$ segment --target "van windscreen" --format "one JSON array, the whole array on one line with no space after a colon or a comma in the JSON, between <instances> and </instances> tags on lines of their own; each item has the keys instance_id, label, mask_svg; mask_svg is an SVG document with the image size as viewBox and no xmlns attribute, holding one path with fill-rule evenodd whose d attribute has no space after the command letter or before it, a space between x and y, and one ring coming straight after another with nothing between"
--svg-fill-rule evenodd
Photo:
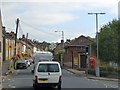
<instances>
[{"instance_id":1,"label":"van windscreen","mask_svg":"<svg viewBox=\"0 0 120 90\"><path fill-rule=\"evenodd\" d=\"M59 72L59 69L58 64L39 64L38 68L38 72Z\"/></svg>"}]
</instances>

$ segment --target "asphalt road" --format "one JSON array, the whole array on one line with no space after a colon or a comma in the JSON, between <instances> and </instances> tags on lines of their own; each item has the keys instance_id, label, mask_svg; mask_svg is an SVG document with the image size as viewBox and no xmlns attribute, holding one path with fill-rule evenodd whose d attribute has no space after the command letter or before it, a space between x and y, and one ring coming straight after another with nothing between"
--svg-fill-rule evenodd
<instances>
[{"instance_id":1,"label":"asphalt road","mask_svg":"<svg viewBox=\"0 0 120 90\"><path fill-rule=\"evenodd\" d=\"M62 81L62 88L118 88L118 83L114 81L107 81L97 80L87 79L87 78L83 76L79 76L68 71L64 69L61 71L63 72ZM33 90L32 84L33 78L33 73L32 75L31 71L33 68L33 66L30 66L29 68L22 70L15 70L14 73L7 77L7 78L4 82L3 80L2 87L3 88L31 88L29 89Z\"/></svg>"}]
</instances>

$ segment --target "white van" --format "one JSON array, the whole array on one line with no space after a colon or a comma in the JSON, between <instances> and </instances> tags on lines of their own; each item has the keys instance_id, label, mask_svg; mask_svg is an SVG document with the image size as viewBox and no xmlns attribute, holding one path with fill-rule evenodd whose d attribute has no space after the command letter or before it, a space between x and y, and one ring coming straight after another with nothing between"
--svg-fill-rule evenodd
<instances>
[{"instance_id":1,"label":"white van","mask_svg":"<svg viewBox=\"0 0 120 90\"><path fill-rule=\"evenodd\" d=\"M38 62L38 63L35 68L34 73L33 86L35 89L39 86L50 86L54 87L57 86L59 90L60 88L61 90L61 86L62 78L61 80L62 74L61 68L59 62L51 61L41 61L43 62Z\"/></svg>"}]
</instances>

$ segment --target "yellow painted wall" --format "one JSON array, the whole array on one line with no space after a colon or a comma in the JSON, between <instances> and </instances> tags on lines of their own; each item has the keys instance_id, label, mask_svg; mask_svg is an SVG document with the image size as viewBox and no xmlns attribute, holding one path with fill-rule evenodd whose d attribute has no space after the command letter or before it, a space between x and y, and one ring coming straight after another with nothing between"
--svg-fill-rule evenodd
<instances>
[{"instance_id":1,"label":"yellow painted wall","mask_svg":"<svg viewBox=\"0 0 120 90\"><path fill-rule=\"evenodd\" d=\"M74 65L78 65L79 64L78 61L78 57L74 57Z\"/></svg>"}]
</instances>

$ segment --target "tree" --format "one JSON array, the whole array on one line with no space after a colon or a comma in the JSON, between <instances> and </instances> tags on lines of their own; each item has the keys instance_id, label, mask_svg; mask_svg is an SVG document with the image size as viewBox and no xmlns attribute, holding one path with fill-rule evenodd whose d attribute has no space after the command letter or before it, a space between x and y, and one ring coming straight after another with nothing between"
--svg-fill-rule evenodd
<instances>
[{"instance_id":1,"label":"tree","mask_svg":"<svg viewBox=\"0 0 120 90\"><path fill-rule=\"evenodd\" d=\"M98 34L99 48L99 56L100 60L107 62L111 61L116 62L118 61L118 42L120 39L117 37L119 36L118 33L118 28L120 25L120 23L118 23L118 20L112 20L114 21L110 22L102 27L100 30L100 33Z\"/></svg>"}]
</instances>

